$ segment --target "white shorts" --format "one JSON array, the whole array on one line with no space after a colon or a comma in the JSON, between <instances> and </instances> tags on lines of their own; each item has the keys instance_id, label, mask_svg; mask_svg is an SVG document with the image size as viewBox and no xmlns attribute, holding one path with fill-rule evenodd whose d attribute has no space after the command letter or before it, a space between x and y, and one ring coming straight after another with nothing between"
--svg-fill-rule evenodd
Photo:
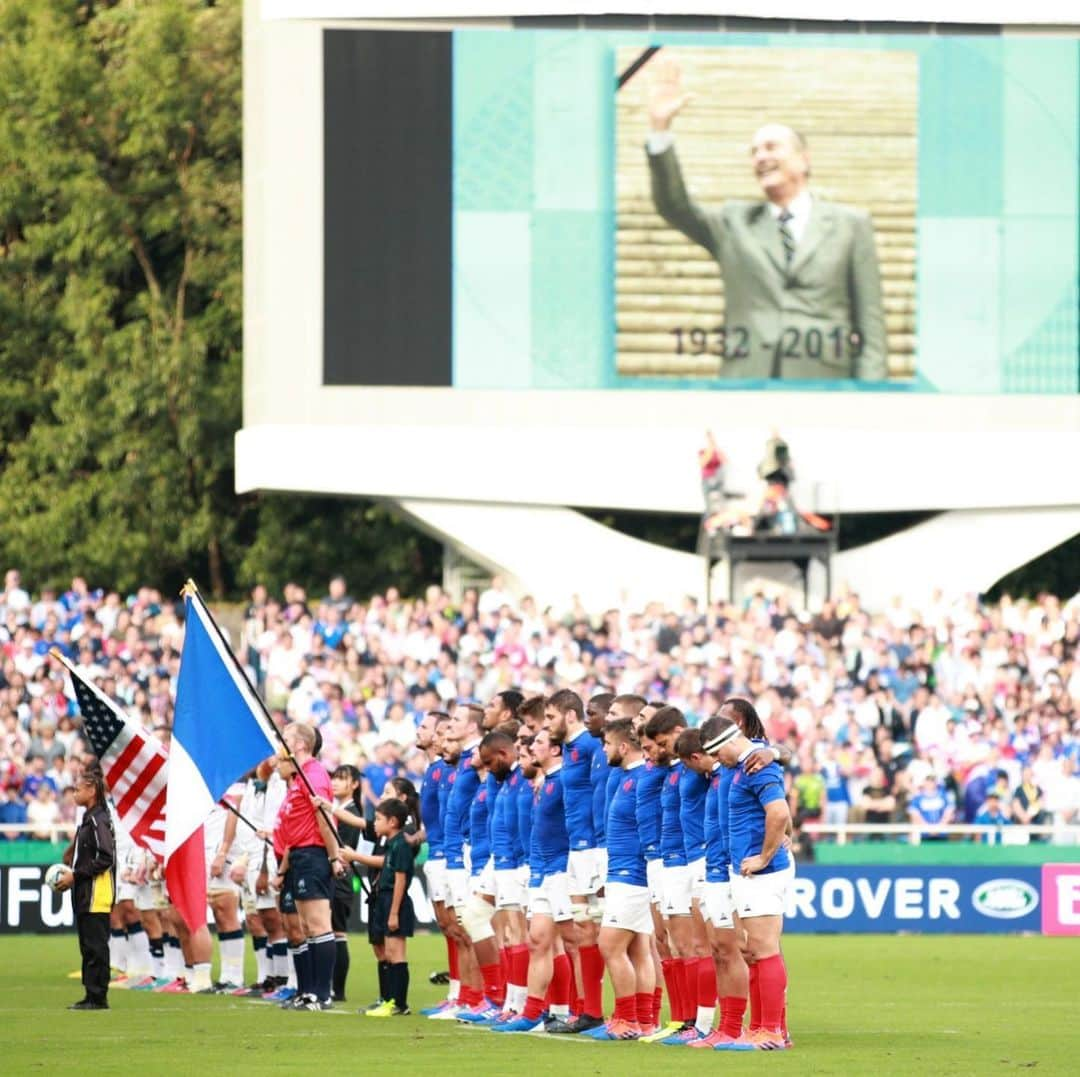
<instances>
[{"instance_id":1,"label":"white shorts","mask_svg":"<svg viewBox=\"0 0 1080 1077\"><path fill-rule=\"evenodd\" d=\"M448 872L446 858L428 859L423 866L427 884L428 897L431 902L445 902L448 894L447 876Z\"/></svg>"},{"instance_id":2,"label":"white shorts","mask_svg":"<svg viewBox=\"0 0 1080 1077\"><path fill-rule=\"evenodd\" d=\"M688 864L691 883L691 896L693 901L699 903L703 900L706 874L706 859L702 857Z\"/></svg>"},{"instance_id":3,"label":"white shorts","mask_svg":"<svg viewBox=\"0 0 1080 1077\"><path fill-rule=\"evenodd\" d=\"M221 877L207 876L207 891L209 895L224 893L230 893L241 897L242 887L231 879L230 874L233 865L227 861Z\"/></svg>"},{"instance_id":4,"label":"white shorts","mask_svg":"<svg viewBox=\"0 0 1080 1077\"><path fill-rule=\"evenodd\" d=\"M595 850L597 866L598 876L600 880L600 885L599 889L605 889L605 881L607 876L608 852L606 848L600 847Z\"/></svg>"},{"instance_id":5,"label":"white shorts","mask_svg":"<svg viewBox=\"0 0 1080 1077\"><path fill-rule=\"evenodd\" d=\"M463 862L465 866L465 870L471 874L472 865L471 846L468 842L463 845Z\"/></svg>"},{"instance_id":6,"label":"white shorts","mask_svg":"<svg viewBox=\"0 0 1080 1077\"><path fill-rule=\"evenodd\" d=\"M136 888L135 900L136 908L141 911L156 911L166 908L168 903L164 893L162 882L151 882Z\"/></svg>"},{"instance_id":7,"label":"white shorts","mask_svg":"<svg viewBox=\"0 0 1080 1077\"><path fill-rule=\"evenodd\" d=\"M455 909L461 909L466 905L470 892L470 878L467 868L446 868L446 887L447 891L446 904Z\"/></svg>"},{"instance_id":8,"label":"white shorts","mask_svg":"<svg viewBox=\"0 0 1080 1077\"><path fill-rule=\"evenodd\" d=\"M746 877L738 875L732 870L731 885L734 910L742 918L765 916L784 916L786 896L795 874L794 864L780 871Z\"/></svg>"},{"instance_id":9,"label":"white shorts","mask_svg":"<svg viewBox=\"0 0 1080 1077\"><path fill-rule=\"evenodd\" d=\"M573 896L587 896L595 894L603 885L606 872L606 865L603 873L600 869L599 849L570 850L568 857L567 873L569 893Z\"/></svg>"},{"instance_id":10,"label":"white shorts","mask_svg":"<svg viewBox=\"0 0 1080 1077\"><path fill-rule=\"evenodd\" d=\"M631 931L636 933L651 935L654 929L650 905L649 887L609 881L605 886L605 907L601 926Z\"/></svg>"},{"instance_id":11,"label":"white shorts","mask_svg":"<svg viewBox=\"0 0 1080 1077\"><path fill-rule=\"evenodd\" d=\"M261 858L259 863L249 865L245 881L245 911L252 910L277 909L277 891L268 885L267 892L262 894L257 893L256 888L261 869ZM274 878L276 871L273 854L269 854L267 862L267 880Z\"/></svg>"},{"instance_id":12,"label":"white shorts","mask_svg":"<svg viewBox=\"0 0 1080 1077\"><path fill-rule=\"evenodd\" d=\"M473 893L494 897L496 893L496 881L493 860L490 856L487 861L479 872L470 874L470 888Z\"/></svg>"},{"instance_id":13,"label":"white shorts","mask_svg":"<svg viewBox=\"0 0 1080 1077\"><path fill-rule=\"evenodd\" d=\"M494 869L496 908L501 909L513 906L524 908L527 903L527 878L523 876L520 868Z\"/></svg>"},{"instance_id":14,"label":"white shorts","mask_svg":"<svg viewBox=\"0 0 1080 1077\"><path fill-rule=\"evenodd\" d=\"M647 880L650 902L657 906L662 906L663 900L663 885L662 881L663 867L662 860L658 858L646 862Z\"/></svg>"},{"instance_id":15,"label":"white shorts","mask_svg":"<svg viewBox=\"0 0 1080 1077\"><path fill-rule=\"evenodd\" d=\"M732 890L730 882L708 882L704 883L703 910L706 918L716 929L730 929L734 927L732 916Z\"/></svg>"},{"instance_id":16,"label":"white shorts","mask_svg":"<svg viewBox=\"0 0 1080 1077\"><path fill-rule=\"evenodd\" d=\"M556 922L570 921L573 916L572 904L568 889L568 877L565 871L544 876L539 886L529 888L529 906L528 911L530 916L540 915L549 917Z\"/></svg>"},{"instance_id":17,"label":"white shorts","mask_svg":"<svg viewBox=\"0 0 1080 1077\"><path fill-rule=\"evenodd\" d=\"M664 866L661 874L663 899L661 907L663 917L690 915L692 900L692 885L690 869L687 865Z\"/></svg>"},{"instance_id":18,"label":"white shorts","mask_svg":"<svg viewBox=\"0 0 1080 1077\"><path fill-rule=\"evenodd\" d=\"M118 880L117 887L116 902L129 901L135 901L137 894L138 887L136 883L120 880Z\"/></svg>"}]
</instances>

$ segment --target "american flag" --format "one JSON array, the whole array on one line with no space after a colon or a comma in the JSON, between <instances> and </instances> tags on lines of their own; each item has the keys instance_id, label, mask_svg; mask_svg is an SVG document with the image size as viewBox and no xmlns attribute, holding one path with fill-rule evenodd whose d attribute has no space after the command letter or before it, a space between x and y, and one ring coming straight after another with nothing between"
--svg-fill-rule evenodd
<instances>
[{"instance_id":1,"label":"american flag","mask_svg":"<svg viewBox=\"0 0 1080 1077\"><path fill-rule=\"evenodd\" d=\"M166 788L168 772L168 757L161 743L152 735L129 719L124 712L93 684L82 679L65 659L58 655L69 672L84 725L84 732L92 750L99 759L120 820L134 842L149 851L160 864L164 862Z\"/></svg>"}]
</instances>

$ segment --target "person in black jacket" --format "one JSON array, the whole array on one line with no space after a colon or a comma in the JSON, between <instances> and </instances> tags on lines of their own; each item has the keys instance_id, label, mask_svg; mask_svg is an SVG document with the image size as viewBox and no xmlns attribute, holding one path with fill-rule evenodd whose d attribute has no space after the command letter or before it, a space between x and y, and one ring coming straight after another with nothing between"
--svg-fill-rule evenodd
<instances>
[{"instance_id":1,"label":"person in black jacket","mask_svg":"<svg viewBox=\"0 0 1080 1077\"><path fill-rule=\"evenodd\" d=\"M69 869L55 887L60 892L73 887L73 902L82 960L82 979L86 996L68 1008L74 1010L108 1010L107 995L109 980L109 916L114 903L116 890L115 837L106 802L107 792L100 764L95 761L86 765L74 788L75 803L85 809L73 841L63 856Z\"/></svg>"}]
</instances>

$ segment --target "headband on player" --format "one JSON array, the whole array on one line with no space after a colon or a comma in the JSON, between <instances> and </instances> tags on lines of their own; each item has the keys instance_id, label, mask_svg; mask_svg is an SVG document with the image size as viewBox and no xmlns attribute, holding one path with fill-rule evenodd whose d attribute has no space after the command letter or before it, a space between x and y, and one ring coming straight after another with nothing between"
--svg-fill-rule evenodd
<instances>
[{"instance_id":1,"label":"headband on player","mask_svg":"<svg viewBox=\"0 0 1080 1077\"><path fill-rule=\"evenodd\" d=\"M711 753L730 741L741 735L741 730L737 725L733 725L723 731L718 736L703 744L703 750L707 753Z\"/></svg>"}]
</instances>

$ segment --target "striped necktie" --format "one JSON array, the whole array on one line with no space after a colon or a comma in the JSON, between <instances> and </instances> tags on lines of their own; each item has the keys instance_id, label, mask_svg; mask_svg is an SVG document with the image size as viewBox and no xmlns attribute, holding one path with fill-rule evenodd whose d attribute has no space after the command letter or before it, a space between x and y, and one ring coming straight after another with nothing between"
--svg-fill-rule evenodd
<instances>
[{"instance_id":1,"label":"striped necktie","mask_svg":"<svg viewBox=\"0 0 1080 1077\"><path fill-rule=\"evenodd\" d=\"M789 226L789 222L793 219L793 214L786 207L780 214L778 218L780 234L784 250L786 266L790 267L794 256L796 245L795 238Z\"/></svg>"}]
</instances>

